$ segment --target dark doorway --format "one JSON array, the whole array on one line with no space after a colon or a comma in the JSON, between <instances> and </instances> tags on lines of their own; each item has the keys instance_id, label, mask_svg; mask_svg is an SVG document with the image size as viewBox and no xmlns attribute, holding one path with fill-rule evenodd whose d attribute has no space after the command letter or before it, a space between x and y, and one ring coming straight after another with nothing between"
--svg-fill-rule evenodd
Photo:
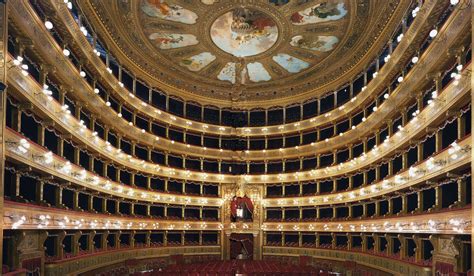
<instances>
[{"instance_id":1,"label":"dark doorway","mask_svg":"<svg viewBox=\"0 0 474 276\"><path fill-rule=\"evenodd\" d=\"M253 258L253 240L254 238L252 234L239 234L233 233L230 237L230 259L243 259L252 260Z\"/></svg>"}]
</instances>

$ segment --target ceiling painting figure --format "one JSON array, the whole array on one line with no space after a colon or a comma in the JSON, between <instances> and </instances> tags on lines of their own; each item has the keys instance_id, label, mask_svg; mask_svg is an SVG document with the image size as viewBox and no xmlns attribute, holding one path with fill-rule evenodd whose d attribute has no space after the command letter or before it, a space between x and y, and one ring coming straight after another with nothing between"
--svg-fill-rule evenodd
<instances>
[{"instance_id":1,"label":"ceiling painting figure","mask_svg":"<svg viewBox=\"0 0 474 276\"><path fill-rule=\"evenodd\" d=\"M151 17L155 17L161 19L178 22L186 24L195 24L198 17L196 13L193 12L178 5L171 4L167 1L163 0L146 0L142 2L141 7L144 13Z\"/></svg>"},{"instance_id":2,"label":"ceiling painting figure","mask_svg":"<svg viewBox=\"0 0 474 276\"><path fill-rule=\"evenodd\" d=\"M152 40L156 42L158 48L166 50L167 49L171 49L184 47L198 44L199 42L196 37L196 36L189 34L173 34L157 33L153 33L148 37Z\"/></svg>"},{"instance_id":3,"label":"ceiling painting figure","mask_svg":"<svg viewBox=\"0 0 474 276\"><path fill-rule=\"evenodd\" d=\"M180 64L190 70L195 72L199 71L203 68L210 64L210 63L216 59L214 55L209 52L204 52L197 55L187 58L181 60Z\"/></svg>"},{"instance_id":4,"label":"ceiling painting figure","mask_svg":"<svg viewBox=\"0 0 474 276\"><path fill-rule=\"evenodd\" d=\"M291 20L293 24L298 25L302 25L311 24L329 21L338 20L342 18L347 14L347 10L345 8L344 3L323 2L314 6L301 11L295 13L291 16Z\"/></svg>"},{"instance_id":5,"label":"ceiling painting figure","mask_svg":"<svg viewBox=\"0 0 474 276\"><path fill-rule=\"evenodd\" d=\"M271 48L276 42L278 38L278 28L274 20L262 12L255 9L241 8L236 8L217 18L212 25L210 31L211 39L220 49L237 57L242 57L253 56L264 52Z\"/></svg>"},{"instance_id":6,"label":"ceiling painting figure","mask_svg":"<svg viewBox=\"0 0 474 276\"><path fill-rule=\"evenodd\" d=\"M289 55L281 53L277 55L272 57L273 60L286 70L291 73L296 73L301 71L309 67L309 63Z\"/></svg>"},{"instance_id":7,"label":"ceiling painting figure","mask_svg":"<svg viewBox=\"0 0 474 276\"><path fill-rule=\"evenodd\" d=\"M340 40L335 36L322 36L306 37L302 35L297 35L292 38L290 45L292 46L315 51L326 52L333 50L335 46Z\"/></svg>"}]
</instances>

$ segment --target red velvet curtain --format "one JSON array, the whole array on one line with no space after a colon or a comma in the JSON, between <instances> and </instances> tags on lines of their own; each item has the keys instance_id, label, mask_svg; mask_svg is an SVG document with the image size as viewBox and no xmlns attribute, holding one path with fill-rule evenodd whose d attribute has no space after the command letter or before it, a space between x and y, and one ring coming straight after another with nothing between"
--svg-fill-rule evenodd
<instances>
[{"instance_id":1,"label":"red velvet curtain","mask_svg":"<svg viewBox=\"0 0 474 276\"><path fill-rule=\"evenodd\" d=\"M242 250L242 246L245 246L245 250L247 251L249 259L253 259L253 235L251 234L242 234L232 233L230 237L230 258L232 259L236 259L239 254L241 254Z\"/></svg>"},{"instance_id":2,"label":"red velvet curtain","mask_svg":"<svg viewBox=\"0 0 474 276\"><path fill-rule=\"evenodd\" d=\"M246 196L244 197L233 197L235 198L231 201L230 206L232 216L236 217L237 213L237 207L240 206L241 203L244 203L246 207L249 211L250 213L254 213L253 212L254 207L252 201L251 203L251 199Z\"/></svg>"},{"instance_id":3,"label":"red velvet curtain","mask_svg":"<svg viewBox=\"0 0 474 276\"><path fill-rule=\"evenodd\" d=\"M22 263L22 267L26 269L29 273L36 273L34 272L40 273L41 271L41 258L34 258L32 259L23 260Z\"/></svg>"},{"instance_id":4,"label":"red velvet curtain","mask_svg":"<svg viewBox=\"0 0 474 276\"><path fill-rule=\"evenodd\" d=\"M236 212L238 204L237 203L238 198L235 197L231 202L230 205L231 215L234 217L236 217Z\"/></svg>"},{"instance_id":5,"label":"red velvet curtain","mask_svg":"<svg viewBox=\"0 0 474 276\"><path fill-rule=\"evenodd\" d=\"M452 264L440 262L436 262L435 267L435 273L436 275L445 276L451 276L464 275L459 273L454 272L454 265Z\"/></svg>"}]
</instances>

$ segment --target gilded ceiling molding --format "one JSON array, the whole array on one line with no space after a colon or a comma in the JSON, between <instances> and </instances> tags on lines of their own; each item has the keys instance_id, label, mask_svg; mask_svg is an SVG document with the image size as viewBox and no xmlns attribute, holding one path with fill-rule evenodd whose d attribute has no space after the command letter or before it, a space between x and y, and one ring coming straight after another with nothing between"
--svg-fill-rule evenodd
<instances>
[{"instance_id":1,"label":"gilded ceiling molding","mask_svg":"<svg viewBox=\"0 0 474 276\"><path fill-rule=\"evenodd\" d=\"M150 43L143 34L133 33L133 39L122 33L118 26L118 22L112 23L115 17L111 14L120 12L126 16L131 27L141 22L137 17L140 12L137 1L132 4L118 4L111 7L104 7L102 2L93 1L81 3L81 7L88 17L93 25L98 25L98 31L106 41L106 44L114 45L112 52L117 55L120 62L124 62L124 66L128 68L149 67L149 69L131 70L136 72L137 76L141 78L155 86L162 87L153 79L158 72L160 77L164 79L163 71L157 71L157 64L151 66L153 60L166 61L156 58L160 55L155 51L151 51L155 57L148 57L146 60L151 62L142 62L137 60L143 59L138 55L145 55L144 51L138 51L140 52L125 50L129 47L124 45L130 45L130 42L133 41L133 45L146 47L150 50ZM314 75L305 71L290 77L295 79L290 82L285 77L281 81L258 84L250 84L249 88L245 87L245 101L233 104L229 99L230 95L228 95L229 88L225 88L225 93L221 95L217 96L217 90L212 93L200 88L198 84L204 78L200 78L198 82L194 81L190 86L192 91L198 94L192 96L193 100L204 103L208 103L214 105L222 106L222 104L229 106L229 102L233 107L243 107L239 105L252 105L262 107L266 106L271 102L270 99L278 96L281 103L288 94L300 93L307 90L308 85L305 79L310 76L312 80ZM370 44L375 43L372 49L378 49L384 44L388 38L388 33L393 32L388 30L399 24L401 16L408 5L409 1L391 2L384 2L384 8L379 7L375 8L374 4L368 4L361 0L356 4L351 3L347 10L349 21L348 30L357 26L368 26L382 28L376 31L375 30L364 32L365 40L371 41ZM335 51L342 51L344 45L350 45L352 50L354 42L347 44L347 40L357 41L361 53L355 56L365 60L357 63L358 70L350 70L358 73L362 67L366 66L368 61L374 58L373 52L370 56L370 59L368 59L369 54L366 53L367 45L361 42L360 38L350 37L347 33L340 42ZM232 9L233 5L241 6L241 4L234 4L228 1L213 5L213 11L218 10L222 13L215 12L215 14L220 14ZM266 14L276 18L282 13L272 5L260 3L258 8L264 10ZM209 50L217 56L226 56L215 49L212 43L207 43L209 36L203 36L205 47L201 49ZM169 87L177 91L169 91L173 95L184 96L182 97L188 100L190 95L186 97L185 94L189 94L189 91L183 93L183 89L177 89L175 84L168 83ZM285 36L286 31L294 33L295 28L286 29L286 26L293 26L292 22L287 18L292 14L285 14L286 19L281 22L288 22L285 26L281 26L282 30L282 36ZM299 82L306 82L299 87L293 87L292 91L283 89L284 83L293 83L297 78ZM184 31L188 26L192 30L197 29L187 24L180 24L166 20L160 20L161 23L165 22L171 26L179 26ZM215 18L215 16L206 16L206 11L202 11L197 8L193 12L197 13L197 24L199 24L199 18ZM383 22L383 24L366 24L362 18L366 18L370 13L376 22ZM334 62L326 58L316 66L320 68L327 67L329 63L335 66ZM338 69L341 75L347 73L348 68L352 68L355 64L348 66L346 65ZM294 50L291 45L285 45L280 48L275 46L280 52L285 52L285 48ZM324 82L333 81L326 77L322 76L317 80ZM334 52L330 54L331 59L342 60ZM273 83L278 84L279 91L272 91ZM184 81L180 81L179 86L180 88L188 86ZM322 70L327 73L331 72L332 77L339 74L329 70ZM297 50L299 54L309 53L307 50ZM190 73L183 71L183 68L179 67L175 69L188 74ZM212 81L212 86L215 87L220 82ZM309 87L321 86L319 84L313 83ZM293 102L297 101L293 96L288 98ZM310 69L319 71L318 76L322 74L320 69ZM208 21L201 23L204 25L209 25ZM265 97L265 101L259 100L259 96L261 98ZM314 96L316 92L312 91L310 95ZM373 10L378 10L376 17ZM321 89L328 91L327 86ZM258 92L249 92L252 90L258 90ZM119 50L115 47L120 47L123 51ZM135 62L130 62L129 59L135 60ZM144 71L149 72L156 72L148 74ZM248 5L256 5L254 2ZM333 24L325 22L321 24ZM204 47L197 43L198 47ZM312 56L307 60L313 60ZM343 78L347 81L347 75ZM393 9L388 8L389 4ZM176 79L176 76L169 78ZM120 33L120 38L116 37ZM105 19L109 22L104 23ZM209 101L210 97L214 100ZM296 58L302 58L301 55ZM283 92L285 96L281 97ZM163 88L163 90L168 91L167 89ZM110 35L114 35L113 39ZM275 106L275 103L270 104ZM386 9L385 12L381 10ZM287 13L290 11L283 11ZM128 56L126 59L124 55ZM223 66L225 62L220 65ZM345 4L349 5L346 1ZM140 75L144 72L143 76ZM379 38L384 37L384 39Z\"/></svg>"},{"instance_id":2,"label":"gilded ceiling molding","mask_svg":"<svg viewBox=\"0 0 474 276\"><path fill-rule=\"evenodd\" d=\"M419 34L424 32L431 28L431 24L419 24L416 22L425 22L426 18L434 13L441 13L441 8L434 9L434 1L424 4L414 22L392 55L393 56L383 68L391 66L391 70L383 69L379 72L380 77L373 80L374 84L369 84L366 90L362 92L352 101L344 105L343 109L335 109L330 113L322 115L293 124L289 124L277 126L238 128L233 128L222 126L211 125L180 118L170 115L166 116L165 112L160 112L156 115L156 109L148 105L144 107L144 105L136 103L141 101L133 97L125 96L121 93L115 93L119 97L126 97L126 102L130 104L140 112L164 122L168 124L195 131L223 135L256 136L267 136L285 133L303 131L308 128L317 127L328 124L349 113L353 113L366 102L370 99L370 95L384 88L385 79L392 78L400 69L398 64L404 63L410 57L406 51L412 43L420 43ZM79 41L82 51L87 51L82 46L90 48L89 43L83 43L84 37L80 35L74 35L81 32L70 28L77 28L77 24L68 19L69 13L63 5L57 5L56 8L60 14L64 14L63 19L64 24L69 28L72 36ZM126 90L115 84L116 80L113 76L98 68L98 72L104 80L112 79L111 86L113 90ZM88 54L87 57L94 59L96 55ZM99 61L96 66L103 67L103 63Z\"/></svg>"}]
</instances>

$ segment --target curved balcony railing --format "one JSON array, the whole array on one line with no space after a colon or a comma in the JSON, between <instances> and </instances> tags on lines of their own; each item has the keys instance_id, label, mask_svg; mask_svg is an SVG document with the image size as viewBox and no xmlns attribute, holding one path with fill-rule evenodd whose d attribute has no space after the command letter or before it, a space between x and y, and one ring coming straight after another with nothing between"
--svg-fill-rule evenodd
<instances>
[{"instance_id":1,"label":"curved balcony railing","mask_svg":"<svg viewBox=\"0 0 474 276\"><path fill-rule=\"evenodd\" d=\"M432 264L430 260L416 260L412 257L402 258L397 254L389 255L385 253L381 253L371 250L362 251L358 248L346 249L348 248L331 249L326 247L314 248L301 248L278 246L265 246L263 250L264 259L276 259L288 256L295 256L311 254L312 258L319 261L329 260L344 261L351 260L358 263L384 271L388 271L396 275L407 275L407 273L414 275L427 276L432 275L431 266Z\"/></svg>"},{"instance_id":2,"label":"curved balcony railing","mask_svg":"<svg viewBox=\"0 0 474 276\"><path fill-rule=\"evenodd\" d=\"M180 246L176 247L170 246L152 247L132 248L111 250L107 250L95 253L85 254L78 256L47 263L45 265L45 275L60 276L67 274L80 274L97 268L99 263L101 268L102 267L114 265L120 262L124 262L131 259L158 258L165 256L169 259L171 255L183 255L186 257L202 257L207 256L206 259L212 260L212 257L220 258L220 246ZM128 273L128 270L117 270L113 273Z\"/></svg>"},{"instance_id":3,"label":"curved balcony railing","mask_svg":"<svg viewBox=\"0 0 474 276\"><path fill-rule=\"evenodd\" d=\"M30 143L19 134L7 128L5 133L7 148L9 148L9 152L7 156L12 159L31 166L39 170L84 187L101 192L119 197L143 201L147 201L174 204L179 203L190 205L198 205L219 206L223 203L221 198L186 195L187 196L167 193L163 193L147 190L142 188L124 185L99 176L67 161L61 157L51 154L42 147L38 145Z\"/></svg>"},{"instance_id":4,"label":"curved balcony railing","mask_svg":"<svg viewBox=\"0 0 474 276\"><path fill-rule=\"evenodd\" d=\"M436 233L455 234L469 234L471 229L470 206L452 210L445 210L437 212L428 212L421 214L415 214L399 216L378 217L363 219L352 219L336 221L292 222L263 222L262 229L266 231L283 231L294 232L303 231L346 232L370 232L403 233L423 233L432 234Z\"/></svg>"},{"instance_id":5,"label":"curved balcony railing","mask_svg":"<svg viewBox=\"0 0 474 276\"><path fill-rule=\"evenodd\" d=\"M223 224L219 222L177 221L162 220L93 214L46 207L40 207L29 204L5 201L5 208L4 217L5 229L75 229L79 228L85 230L89 229L120 230L160 230L193 231L208 231L229 230L238 231L248 229L248 223L243 222ZM294 232L308 231L313 232L341 232L370 233L375 232L398 233L451 234L465 234L470 233L471 225L470 208L461 208L460 209L414 215L410 216L367 219L358 219L335 222L308 222L296 223L292 222L282 223L264 222L261 227L263 231Z\"/></svg>"},{"instance_id":6,"label":"curved balcony railing","mask_svg":"<svg viewBox=\"0 0 474 276\"><path fill-rule=\"evenodd\" d=\"M161 218L153 218L125 216L98 214L87 212L82 212L51 207L45 207L32 204L16 202L5 200L4 220L6 229L24 229L28 230L41 229L71 229L92 230L98 229L133 230L183 230L192 231L215 230L222 230L222 225L219 221L174 220Z\"/></svg>"},{"instance_id":7,"label":"curved balcony railing","mask_svg":"<svg viewBox=\"0 0 474 276\"><path fill-rule=\"evenodd\" d=\"M446 111L458 107L464 97L468 97L469 82L467 77L461 78L458 83L451 83L433 103L424 108L422 112L405 126L403 131L398 132L387 140L377 151L372 151L368 154L334 166L304 172L292 173L235 176L200 172L194 172L187 170L164 167L122 154L109 144L92 134L88 129L84 129L79 122L64 112L58 104L48 100L48 98L37 85L34 85L34 81L25 77L19 71L10 69L9 77L13 86L27 96L29 102L41 106L38 110L44 112L60 126L83 144L96 151L108 159L130 168L150 174L180 179L203 180L213 182L232 183L232 179L239 178L256 183L289 182L296 180L301 181L333 176L359 169L374 163L381 158L396 151L410 140L420 135L419 129L424 129L444 116ZM470 65L463 70L469 72Z\"/></svg>"},{"instance_id":8,"label":"curved balcony railing","mask_svg":"<svg viewBox=\"0 0 474 276\"><path fill-rule=\"evenodd\" d=\"M425 78L418 77L425 74L414 70L407 75L413 74L414 78L411 77L400 86L385 103L378 108L377 116L370 116L366 121L361 123L357 128L348 131L342 135L328 139L328 141L322 141L308 145L280 150L246 151L248 152L234 152L226 150L208 149L174 142L166 139L161 139L158 143L155 136L136 128L130 128L128 124L124 121L121 128L129 130L129 134L134 133L131 138L142 143L146 146L167 150L171 149L178 154L192 155L208 157L224 160L238 159L251 160L290 158L309 153L315 154L322 150L327 151L346 145L363 136L368 134L370 130L379 125L384 123L384 119L394 114L397 110L394 105L406 100L408 91L413 89L419 85L414 79L418 75L417 80L420 81ZM419 64L423 71L427 70L428 64L433 64L438 59L433 58L426 61L423 59L428 53L421 57ZM433 47L429 52L434 53L441 53L437 47ZM452 26L459 22L454 23L450 21L446 25ZM110 114L108 115L114 117L113 121L117 123L117 118ZM406 83L411 83L410 88L405 87ZM439 36L447 36L444 33ZM108 108L104 106L98 109ZM441 46L439 42L436 46ZM347 137L350 137L349 142Z\"/></svg>"}]
</instances>

